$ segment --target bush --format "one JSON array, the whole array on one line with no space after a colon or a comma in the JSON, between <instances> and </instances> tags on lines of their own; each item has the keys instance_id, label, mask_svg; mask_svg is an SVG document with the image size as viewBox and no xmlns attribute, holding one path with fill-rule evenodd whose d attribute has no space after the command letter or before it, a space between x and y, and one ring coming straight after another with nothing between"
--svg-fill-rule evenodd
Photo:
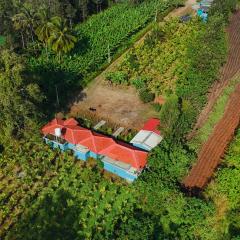
<instances>
[{"instance_id":1,"label":"bush","mask_svg":"<svg viewBox=\"0 0 240 240\"><path fill-rule=\"evenodd\" d=\"M155 26L151 33L149 33L146 37L144 41L144 45L145 44L149 47L153 47L156 43L160 41L164 41L165 35L164 31L159 26Z\"/></svg>"},{"instance_id":2,"label":"bush","mask_svg":"<svg viewBox=\"0 0 240 240\"><path fill-rule=\"evenodd\" d=\"M106 79L112 83L117 84L127 84L128 82L128 77L126 73L119 71L115 72L111 72L107 73L106 78Z\"/></svg>"},{"instance_id":3,"label":"bush","mask_svg":"<svg viewBox=\"0 0 240 240\"><path fill-rule=\"evenodd\" d=\"M128 54L126 61L126 65L132 70L138 70L140 65L138 61L137 57L135 53L132 53Z\"/></svg>"},{"instance_id":4,"label":"bush","mask_svg":"<svg viewBox=\"0 0 240 240\"><path fill-rule=\"evenodd\" d=\"M140 99L145 103L148 103L154 100L155 96L155 94L146 89L141 89L139 92Z\"/></svg>"},{"instance_id":5,"label":"bush","mask_svg":"<svg viewBox=\"0 0 240 240\"><path fill-rule=\"evenodd\" d=\"M149 80L149 78L145 76L141 76L141 77L136 78L131 81L131 82L136 88L137 89L142 89L146 87L146 84Z\"/></svg>"}]
</instances>

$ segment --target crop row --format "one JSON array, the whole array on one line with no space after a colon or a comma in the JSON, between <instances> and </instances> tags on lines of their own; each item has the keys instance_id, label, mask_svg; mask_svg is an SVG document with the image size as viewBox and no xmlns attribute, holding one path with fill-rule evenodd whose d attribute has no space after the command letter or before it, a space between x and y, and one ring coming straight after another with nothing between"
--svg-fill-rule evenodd
<instances>
[{"instance_id":1,"label":"crop row","mask_svg":"<svg viewBox=\"0 0 240 240\"><path fill-rule=\"evenodd\" d=\"M44 52L38 59L32 58L30 64L33 68L43 66L49 69L60 69L68 72L75 73L79 76L86 77L97 71L106 63L107 63L109 50L112 56L121 48L126 46L132 36L138 31L146 26L146 24L153 20L156 13L157 12L162 15L166 14L168 10L183 2L182 0L148 0L136 6L130 6L129 3L120 3L98 14L91 17L84 23L79 25L75 28L78 39L78 43L71 55L72 56L64 56L60 65L54 56L48 58L47 59Z\"/></svg>"}]
</instances>

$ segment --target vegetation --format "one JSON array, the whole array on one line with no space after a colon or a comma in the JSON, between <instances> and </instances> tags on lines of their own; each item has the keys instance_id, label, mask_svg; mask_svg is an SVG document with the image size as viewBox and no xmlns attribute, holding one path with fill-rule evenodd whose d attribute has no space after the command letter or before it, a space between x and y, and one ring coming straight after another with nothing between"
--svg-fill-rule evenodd
<instances>
[{"instance_id":1,"label":"vegetation","mask_svg":"<svg viewBox=\"0 0 240 240\"><path fill-rule=\"evenodd\" d=\"M43 97L37 84L29 80L24 74L24 68L23 59L12 52L7 50L2 50L0 56L0 112L1 121L0 132L0 142L6 140L13 136L18 137L25 131L29 131L33 127L35 122L40 116L39 112L37 111L37 107L43 99Z\"/></svg>"},{"instance_id":2,"label":"vegetation","mask_svg":"<svg viewBox=\"0 0 240 240\"><path fill-rule=\"evenodd\" d=\"M225 231L223 234L224 238L233 239L239 237L240 229L238 222L239 214L239 200L238 196L240 191L239 184L239 176L240 172L239 165L240 150L239 152L240 140L240 132L238 129L235 139L230 146L223 162L221 170L219 169L213 182L208 188L206 192L207 196L213 200L218 209L218 212L222 211L221 212L220 225L225 227Z\"/></svg>"},{"instance_id":3,"label":"vegetation","mask_svg":"<svg viewBox=\"0 0 240 240\"><path fill-rule=\"evenodd\" d=\"M215 15L210 18L207 26L198 19L194 19L186 23L181 23L177 20L168 22L162 27L156 27L152 33L147 37L144 44L133 49L128 55L120 67L120 71L128 74L130 83L134 84L138 89L138 86L143 84L139 76L144 75L148 88L157 95L169 96L170 94L175 93L180 97L190 100L195 105L196 109L200 109L205 101L205 94L211 83L215 80L218 73L219 66L223 63L226 52L226 46L224 33L224 22L221 16ZM213 30L215 34L211 34ZM212 62L207 62L208 60Z\"/></svg>"},{"instance_id":4,"label":"vegetation","mask_svg":"<svg viewBox=\"0 0 240 240\"><path fill-rule=\"evenodd\" d=\"M2 16L3 26L8 25L8 28L4 27L0 34L6 34L8 41L8 45L14 48L18 51L28 56L28 70L30 74L37 78L38 83L47 97L47 104L50 104L52 108L57 108L51 103L55 102L56 84L60 97L60 104L66 104L66 102L71 96L74 89L84 86L116 56L129 46L133 41L132 37L154 20L156 12L163 17L170 10L183 2L183 0L165 1L150 0L128 5L130 4L127 0L122 3L115 4L109 8L95 15L89 17L86 21L79 23L74 7L85 16L83 4L87 5L91 2L98 6L99 12L102 5L112 5L102 1L91 1L84 0L61 3L56 0L49 1L45 0L41 7L38 7L37 2L25 0L21 2L13 0L12 6L4 3L0 2L0 6L5 12L7 16ZM87 18L82 16L81 21ZM67 8L70 12L65 12ZM48 82L44 81L47 77Z\"/></svg>"},{"instance_id":5,"label":"vegetation","mask_svg":"<svg viewBox=\"0 0 240 240\"><path fill-rule=\"evenodd\" d=\"M78 43L72 54L69 56L65 55L62 60L61 65L59 65L55 58L50 56L47 59L44 52L37 58L32 58L30 64L33 69L38 68L51 70L52 69L58 69L65 72L74 73L76 78L74 81L78 81L78 84L84 85L84 81L88 81L88 79L93 77L95 72L97 72L114 57L115 53L129 45L129 38L142 28L153 19L156 9L161 13L164 14L166 10L177 4L183 2L179 0L171 1L160 1L152 0L147 2L145 1L135 6L131 6L127 3L118 4L105 11L91 17L84 23L74 26ZM123 22L128 23L123 25ZM107 23L111 22L110 25Z\"/></svg>"},{"instance_id":6,"label":"vegetation","mask_svg":"<svg viewBox=\"0 0 240 240\"><path fill-rule=\"evenodd\" d=\"M163 131L169 131L166 129L171 128L171 132L175 134L173 138L177 141L183 138L194 122L197 115L199 113L206 101L206 94L210 86L218 78L219 69L224 62L227 51L226 38L224 30L225 24L223 16L216 13L210 17L207 24L203 23L200 19L194 18L190 21L183 23L177 19L168 21L160 27L156 26L152 32L148 35L143 44L132 49L120 66L118 70L123 75L129 76L123 81L133 85L141 92L142 87L147 92L151 92L158 96L162 96L167 99L166 107L162 108L160 115L162 120ZM176 103L174 105L172 96L175 96ZM178 134L180 128L182 132ZM170 115L175 119L169 118ZM178 123L173 127L175 122ZM166 133L168 137L170 133Z\"/></svg>"},{"instance_id":7,"label":"vegetation","mask_svg":"<svg viewBox=\"0 0 240 240\"><path fill-rule=\"evenodd\" d=\"M231 81L229 85L225 88L223 92L218 99L206 122L205 122L204 126L197 130L197 132L194 136L189 142L188 145L197 152L199 152L198 151L202 145L208 138L212 132L216 124L222 117L229 98L236 86L236 84L240 82L240 77L239 79L238 73Z\"/></svg>"},{"instance_id":8,"label":"vegetation","mask_svg":"<svg viewBox=\"0 0 240 240\"><path fill-rule=\"evenodd\" d=\"M130 185L117 177L106 172L92 159L86 162L75 160L69 152L54 151L42 142L38 132L41 125L54 115L51 106L47 104L55 99L56 89L67 91L72 87L83 83L106 63L113 54L127 46L128 38L146 25L156 13L156 2L159 2L160 13L164 14L166 10L179 3L179 1L128 1L109 7L112 1L71 1L43 0L42 5L46 18L40 12L39 1L0 1L0 33L7 37L6 46L0 48L0 214L0 239L7 239L140 239L237 239L239 235L238 207L239 181L239 133L229 150L224 165L207 191L200 197L188 196L182 191L181 182L196 155L188 146L185 137L199 111L205 102L205 96L210 85L216 79L219 68L225 59L226 51L223 10L228 9L227 16L232 8L222 8L222 5L215 5L217 14L211 15L207 25L196 19L183 24L175 20L170 21L160 28L156 27L151 35L147 37L144 45L133 50L124 62L119 73L110 74L109 79L115 84L133 84L139 91L144 101L152 101L154 94L166 96L166 102L159 112L164 129L162 133L166 136L161 145L152 151L148 160L148 166L136 182ZM87 15L101 12L86 19ZM107 9L101 13L102 8Z\"/></svg>"}]
</instances>

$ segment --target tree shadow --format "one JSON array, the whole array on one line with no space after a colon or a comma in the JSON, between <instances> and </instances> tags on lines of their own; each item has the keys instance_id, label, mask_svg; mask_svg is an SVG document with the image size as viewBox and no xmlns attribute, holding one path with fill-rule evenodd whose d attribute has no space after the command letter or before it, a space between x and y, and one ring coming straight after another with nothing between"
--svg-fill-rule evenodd
<instances>
[{"instance_id":1,"label":"tree shadow","mask_svg":"<svg viewBox=\"0 0 240 240\"><path fill-rule=\"evenodd\" d=\"M49 119L53 118L56 112L67 112L72 103L77 100L79 101L85 98L86 94L82 92L84 84L83 81L83 75L58 69L49 69L40 65L39 67L34 69L31 73L32 77L35 78L35 82L37 82L44 96L46 97L41 106L41 109L44 114L48 116Z\"/></svg>"},{"instance_id":2,"label":"tree shadow","mask_svg":"<svg viewBox=\"0 0 240 240\"><path fill-rule=\"evenodd\" d=\"M88 52L88 50L92 49L91 48L90 45L89 38L82 33L81 30L77 30L77 35L81 37L78 38L77 44L76 42L74 49L71 51L71 55L72 55L76 54L81 56Z\"/></svg>"}]
</instances>

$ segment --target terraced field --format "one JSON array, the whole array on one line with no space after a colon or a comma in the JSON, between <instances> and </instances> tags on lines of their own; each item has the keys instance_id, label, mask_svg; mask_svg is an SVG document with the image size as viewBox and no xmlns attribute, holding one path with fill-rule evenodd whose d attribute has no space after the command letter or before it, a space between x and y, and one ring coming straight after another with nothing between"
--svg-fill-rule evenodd
<instances>
[{"instance_id":1,"label":"terraced field","mask_svg":"<svg viewBox=\"0 0 240 240\"><path fill-rule=\"evenodd\" d=\"M221 160L229 143L234 135L236 129L239 125L240 121L240 84L238 84L234 92L231 96L223 117L218 123L215 128L213 132L208 140L203 146L198 157L198 162L194 165L189 174L184 180L183 182L186 188L194 188L201 189L207 184Z\"/></svg>"},{"instance_id":2,"label":"terraced field","mask_svg":"<svg viewBox=\"0 0 240 240\"><path fill-rule=\"evenodd\" d=\"M228 145L234 135L235 129L238 127L240 119L240 85L237 86L234 92L230 97L229 101L222 119L218 122L208 140L202 147L198 156L198 160L191 170L188 176L184 179L183 183L186 188L203 188L208 182L221 161L221 157L223 156ZM228 28L229 52L226 64L224 66L221 71L221 77L213 86L209 95L208 103L201 113L193 131L189 136L189 138L193 137L197 129L201 127L207 119L207 118L218 98L231 79L239 72L240 68L240 27L239 29L240 21L240 11L237 11L232 17Z\"/></svg>"},{"instance_id":3,"label":"terraced field","mask_svg":"<svg viewBox=\"0 0 240 240\"><path fill-rule=\"evenodd\" d=\"M192 138L196 132L196 130L202 127L207 119L209 114L212 110L218 98L221 94L223 90L227 85L229 82L240 69L240 27L239 29L240 23L240 11L239 11L233 15L230 21L229 27L227 29L229 45L229 52L228 57L226 63L222 69L220 73L220 76L219 80L215 82L209 92L208 101L208 102L200 114L197 122L194 128L194 129L189 136L189 138Z\"/></svg>"}]
</instances>

